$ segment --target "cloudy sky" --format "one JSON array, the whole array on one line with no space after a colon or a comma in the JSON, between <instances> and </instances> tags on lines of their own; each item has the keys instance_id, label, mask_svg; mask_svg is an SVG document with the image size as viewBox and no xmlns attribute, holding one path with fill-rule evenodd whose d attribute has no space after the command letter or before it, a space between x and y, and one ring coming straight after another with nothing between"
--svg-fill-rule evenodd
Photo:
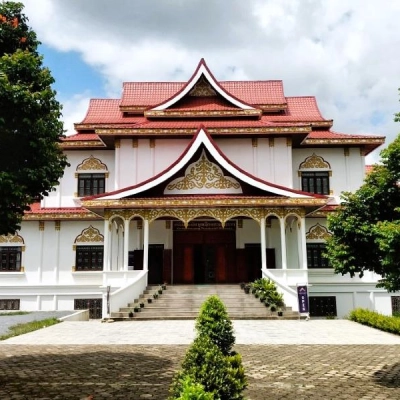
<instances>
[{"instance_id":1,"label":"cloudy sky","mask_svg":"<svg viewBox=\"0 0 400 400\"><path fill-rule=\"evenodd\" d=\"M399 27L400 1L384 0L113 0L21 0L25 5L25 12L42 45L40 50L56 81L55 88L64 107L64 120L69 133L73 133L73 122L80 122L85 114L89 97L120 97L123 81L187 81L203 56L218 80L250 79L255 80L282 79L286 95L315 95L324 118L334 119L334 131L357 134L377 134L386 136L388 144L400 131L400 125L393 122L394 113L400 111L398 87L400 87L400 31ZM380 158L378 151L366 160L372 163Z\"/></svg>"}]
</instances>

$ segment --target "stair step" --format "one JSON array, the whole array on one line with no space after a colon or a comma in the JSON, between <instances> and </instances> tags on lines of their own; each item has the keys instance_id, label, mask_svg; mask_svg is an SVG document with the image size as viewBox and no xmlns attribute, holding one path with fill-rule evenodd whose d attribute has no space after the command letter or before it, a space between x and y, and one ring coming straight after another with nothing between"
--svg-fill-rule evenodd
<instances>
[{"instance_id":1,"label":"stair step","mask_svg":"<svg viewBox=\"0 0 400 400\"><path fill-rule=\"evenodd\" d=\"M158 292L160 285L152 285L148 286L141 296L128 304L127 307L123 307L117 312L111 314L112 319L118 321L162 320L196 319L201 306L208 297L212 295L217 295L224 304L231 319L299 319L299 312L293 312L290 307L285 309L283 316L279 317L276 312L271 312L269 308L267 307L251 294L245 294L238 284L234 285L168 285L166 290L162 292L157 299L153 299L154 293ZM144 302L145 306L138 312L134 312L133 318L128 316L140 302ZM150 298L152 299L151 303L146 302Z\"/></svg>"}]
</instances>

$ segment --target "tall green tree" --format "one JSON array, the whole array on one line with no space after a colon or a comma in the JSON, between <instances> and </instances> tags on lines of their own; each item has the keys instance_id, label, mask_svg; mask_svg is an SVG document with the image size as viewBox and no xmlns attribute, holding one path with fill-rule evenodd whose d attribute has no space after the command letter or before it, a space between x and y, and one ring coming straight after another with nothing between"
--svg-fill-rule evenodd
<instances>
[{"instance_id":1,"label":"tall green tree","mask_svg":"<svg viewBox=\"0 0 400 400\"><path fill-rule=\"evenodd\" d=\"M382 277L377 286L392 291L400 290L400 155L400 135L388 147L381 152L381 164L375 165L363 184L355 193L344 193L342 197L342 204L338 211L329 217L329 229L333 234L327 243L327 257L337 273L363 276L366 271L371 271L381 275Z\"/></svg>"},{"instance_id":2,"label":"tall green tree","mask_svg":"<svg viewBox=\"0 0 400 400\"><path fill-rule=\"evenodd\" d=\"M35 33L27 24L28 18L22 13L23 3L3 2L0 6L0 234L14 233L19 228L24 211L29 210L29 205L46 195L58 184L65 168L68 164L58 144L63 134L63 124L60 120L61 114L61 107L55 97L56 93L51 86L54 82L49 70L43 66L42 59L37 50L40 43Z\"/></svg>"}]
</instances>

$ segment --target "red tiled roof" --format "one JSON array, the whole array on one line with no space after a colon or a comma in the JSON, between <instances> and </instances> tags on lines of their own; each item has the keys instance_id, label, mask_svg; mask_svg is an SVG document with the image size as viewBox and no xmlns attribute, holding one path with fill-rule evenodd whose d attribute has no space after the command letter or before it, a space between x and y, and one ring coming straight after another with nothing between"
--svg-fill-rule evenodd
<instances>
[{"instance_id":1,"label":"red tiled roof","mask_svg":"<svg viewBox=\"0 0 400 400\"><path fill-rule=\"evenodd\" d=\"M185 86L187 82L125 82L123 85L123 93L120 105L123 107L130 106L153 106L161 103L171 98L174 94L178 92ZM282 81L225 81L219 82L221 87L235 97L246 103L255 105L260 104L285 104L286 100L284 96Z\"/></svg>"},{"instance_id":2,"label":"red tiled roof","mask_svg":"<svg viewBox=\"0 0 400 400\"><path fill-rule=\"evenodd\" d=\"M124 123L128 123L133 124L144 119L144 117L135 115L135 116L130 115L124 116L119 107L121 100L119 99L91 99L89 105L87 113L84 119L80 124L103 124Z\"/></svg>"},{"instance_id":3,"label":"red tiled roof","mask_svg":"<svg viewBox=\"0 0 400 400\"><path fill-rule=\"evenodd\" d=\"M384 137L382 136L364 135L356 135L340 133L337 132L324 130L324 131L320 130L318 131L311 131L307 137L306 139L323 139L332 140L339 139L337 140L344 139L384 139Z\"/></svg>"},{"instance_id":4,"label":"red tiled roof","mask_svg":"<svg viewBox=\"0 0 400 400\"><path fill-rule=\"evenodd\" d=\"M62 141L98 141L100 140L98 135L94 133L79 133L81 134L77 134L69 136L68 136L62 139Z\"/></svg>"}]
</instances>

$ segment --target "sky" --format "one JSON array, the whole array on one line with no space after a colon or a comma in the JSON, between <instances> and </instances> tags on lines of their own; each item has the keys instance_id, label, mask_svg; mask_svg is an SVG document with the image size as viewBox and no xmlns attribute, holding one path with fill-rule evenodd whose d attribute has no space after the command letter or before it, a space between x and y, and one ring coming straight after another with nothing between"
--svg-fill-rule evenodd
<instances>
[{"instance_id":1,"label":"sky","mask_svg":"<svg viewBox=\"0 0 400 400\"><path fill-rule=\"evenodd\" d=\"M54 88L63 107L63 117L67 134L74 134L73 123L83 121L90 98L120 98L123 81L187 81L203 57L217 80L283 80L285 96L315 96L322 114L325 118L334 120L333 131L354 134L386 135L386 146L400 133L400 124L393 122L394 114L400 111L399 97L400 77L400 31L398 24L400 1L385 0L102 0L21 0L25 6L24 12L42 44L40 51L55 80ZM367 163L378 162L381 148L367 157Z\"/></svg>"}]
</instances>

